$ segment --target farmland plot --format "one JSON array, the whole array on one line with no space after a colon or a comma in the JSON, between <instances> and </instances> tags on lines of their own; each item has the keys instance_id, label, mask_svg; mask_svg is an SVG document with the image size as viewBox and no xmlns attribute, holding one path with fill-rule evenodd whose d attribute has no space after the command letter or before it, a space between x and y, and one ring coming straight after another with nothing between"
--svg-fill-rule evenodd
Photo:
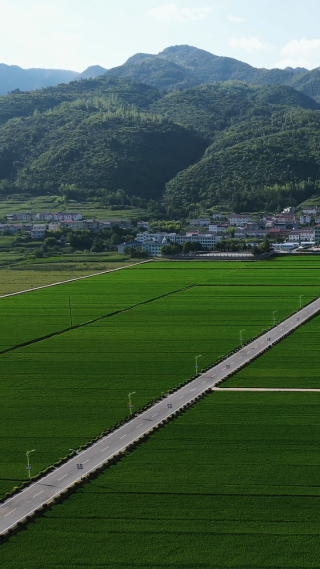
<instances>
[{"instance_id":1,"label":"farmland plot","mask_svg":"<svg viewBox=\"0 0 320 569\"><path fill-rule=\"evenodd\" d=\"M259 333L271 323L274 306L278 306L282 317L292 312L296 303L296 292L279 287L247 287L199 286L163 298L115 316L9 353L1 355L0 381L2 387L0 405L0 493L20 483L24 476L24 457L28 447L37 449L33 456L33 473L66 455L69 448L76 448L123 418L127 413L127 393L134 391L134 408L137 409L193 375L196 355L201 355L198 362L201 369L239 346L239 333L241 329L245 341ZM305 299L311 298L316 291L311 287L305 287Z\"/></svg>"},{"instance_id":2,"label":"farmland plot","mask_svg":"<svg viewBox=\"0 0 320 569\"><path fill-rule=\"evenodd\" d=\"M187 567L254 568L319 567L320 433L320 397L313 393L233 393L222 391L211 395L154 435L130 455L29 526L27 530L12 537L1 549L1 560L6 569L24 567L27 558L29 567L108 567L183 568Z\"/></svg>"}]
</instances>

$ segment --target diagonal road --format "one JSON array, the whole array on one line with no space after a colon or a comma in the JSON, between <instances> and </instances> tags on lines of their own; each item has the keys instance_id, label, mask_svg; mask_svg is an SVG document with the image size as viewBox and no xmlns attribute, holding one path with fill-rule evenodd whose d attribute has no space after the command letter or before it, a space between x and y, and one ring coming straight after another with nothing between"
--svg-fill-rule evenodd
<instances>
[{"instance_id":1,"label":"diagonal road","mask_svg":"<svg viewBox=\"0 0 320 569\"><path fill-rule=\"evenodd\" d=\"M82 475L90 473L113 457L132 443L147 433L164 420L202 394L209 388L213 388L229 375L245 365L262 353L269 346L280 340L310 318L320 312L320 298L313 302L282 322L274 328L259 337L222 362L208 370L197 378L142 413L131 421L116 430L53 471L3 503L0 507L0 535L2 535L43 505L49 503L80 479ZM76 464L82 464L83 468L79 470Z\"/></svg>"}]
</instances>

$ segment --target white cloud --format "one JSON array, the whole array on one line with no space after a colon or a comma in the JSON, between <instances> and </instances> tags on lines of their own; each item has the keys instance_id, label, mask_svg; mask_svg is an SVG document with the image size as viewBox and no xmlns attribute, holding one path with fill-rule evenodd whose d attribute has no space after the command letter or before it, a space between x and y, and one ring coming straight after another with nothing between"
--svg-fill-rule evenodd
<instances>
[{"instance_id":1,"label":"white cloud","mask_svg":"<svg viewBox=\"0 0 320 569\"><path fill-rule=\"evenodd\" d=\"M214 9L212 7L194 8L179 8L174 4L166 4L168 5L159 6L149 11L148 15L160 21L165 22L182 22L195 21L200 20L205 18L207 14L211 13Z\"/></svg>"},{"instance_id":2,"label":"white cloud","mask_svg":"<svg viewBox=\"0 0 320 569\"><path fill-rule=\"evenodd\" d=\"M287 57L294 58L298 57L311 58L317 57L319 60L320 56L320 40L318 39L308 40L302 39L300 40L294 40L290 42L282 48L282 54Z\"/></svg>"},{"instance_id":3,"label":"white cloud","mask_svg":"<svg viewBox=\"0 0 320 569\"><path fill-rule=\"evenodd\" d=\"M228 45L235 48L239 49L243 49L249 53L254 53L260 51L272 50L274 48L269 44L265 44L260 41L259 37L253 37L251 38L230 38Z\"/></svg>"},{"instance_id":4,"label":"white cloud","mask_svg":"<svg viewBox=\"0 0 320 569\"><path fill-rule=\"evenodd\" d=\"M239 17L235 16L231 14L226 17L232 22L235 23L242 23L246 22L246 19L241 17Z\"/></svg>"},{"instance_id":5,"label":"white cloud","mask_svg":"<svg viewBox=\"0 0 320 569\"><path fill-rule=\"evenodd\" d=\"M309 60L302 58L297 59L293 59L287 58L289 59L283 59L277 62L273 65L274 68L285 69L286 67L290 67L294 68L301 67L308 69L311 69L315 67L310 60Z\"/></svg>"}]
</instances>

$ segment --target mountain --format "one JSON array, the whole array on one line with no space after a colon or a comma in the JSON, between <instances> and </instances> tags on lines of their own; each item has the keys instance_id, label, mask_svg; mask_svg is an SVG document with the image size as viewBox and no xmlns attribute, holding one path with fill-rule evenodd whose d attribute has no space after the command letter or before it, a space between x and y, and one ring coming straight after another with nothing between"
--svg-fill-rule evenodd
<instances>
[{"instance_id":1,"label":"mountain","mask_svg":"<svg viewBox=\"0 0 320 569\"><path fill-rule=\"evenodd\" d=\"M145 200L158 199L162 194L166 183L180 171L200 159L207 145L206 141L199 134L140 108L138 104L148 103L147 98L136 95L140 88L143 94L149 88L155 101L156 94L152 88L120 80L104 78L100 81L95 80L98 85L113 85L112 92L108 97L104 88L104 96L75 97L73 102L64 102L42 113L36 109L31 116L10 119L0 127L0 193L5 194L12 192L40 195L50 193L56 194L69 185L77 189L79 195L114 193L121 189L129 198L136 196ZM76 82L81 88L85 83L88 88L87 95L92 93L92 81ZM116 94L117 87L122 96Z\"/></svg>"},{"instance_id":2,"label":"mountain","mask_svg":"<svg viewBox=\"0 0 320 569\"><path fill-rule=\"evenodd\" d=\"M130 79L153 86L162 91L169 90L185 89L199 85L202 82L187 70L173 62L160 57L146 54L138 54L129 59L124 65L111 69L104 74L108 77L114 77Z\"/></svg>"},{"instance_id":3,"label":"mountain","mask_svg":"<svg viewBox=\"0 0 320 569\"><path fill-rule=\"evenodd\" d=\"M231 207L236 210L276 209L286 204L295 205L320 191L320 103L289 86L277 85L258 86L238 81L220 81L171 92L161 92L154 87L128 79L118 78L105 74L95 79L84 79L32 92L12 94L0 97L0 195L5 196L15 193L32 195L59 194L84 200L89 197L110 205L116 203L144 206L151 200L157 200L170 217L205 212L216 206ZM155 72L160 73L162 69L181 70L179 64L146 54L138 54L128 66L139 74L145 65L153 64ZM179 78L190 77L186 71Z\"/></svg>"},{"instance_id":4,"label":"mountain","mask_svg":"<svg viewBox=\"0 0 320 569\"><path fill-rule=\"evenodd\" d=\"M80 73L76 76L76 80L83 79L93 79L102 75L108 70L104 68L99 65L94 65L96 66L91 66L81 73Z\"/></svg>"},{"instance_id":5,"label":"mountain","mask_svg":"<svg viewBox=\"0 0 320 569\"><path fill-rule=\"evenodd\" d=\"M0 125L13 118L31 116L35 111L44 112L57 106L64 102L70 102L84 98L104 97L114 96L124 103L138 106L139 108L148 109L151 104L158 100L161 96L158 90L144 84L140 84L122 79L117 79L101 76L92 80L73 81L68 84L63 84L33 92L20 93L16 93L0 97Z\"/></svg>"},{"instance_id":6,"label":"mountain","mask_svg":"<svg viewBox=\"0 0 320 569\"><path fill-rule=\"evenodd\" d=\"M193 87L200 84L221 81L241 81L255 85L268 85L273 84L291 86L320 102L320 69L308 71L302 68L296 69L288 67L284 69L259 69L232 58L216 56L206 51L187 45L180 45L167 48L157 55L145 54L137 54L128 59L124 65L111 69L107 72L108 76L128 78L151 85L162 91L173 91Z\"/></svg>"},{"instance_id":7,"label":"mountain","mask_svg":"<svg viewBox=\"0 0 320 569\"><path fill-rule=\"evenodd\" d=\"M320 105L314 100L290 87L274 85L259 87L240 82L230 81L210 84L203 84L196 88L183 91L176 91L166 95L154 102L150 107L153 112L161 114L176 123L195 130L200 133L208 140L213 140L216 134L237 122L250 119L260 115L271 116L273 112L294 108L314 110L320 110Z\"/></svg>"},{"instance_id":8,"label":"mountain","mask_svg":"<svg viewBox=\"0 0 320 569\"><path fill-rule=\"evenodd\" d=\"M20 67L13 65L0 64L0 95L2 95L17 89L21 91L26 91L40 89L44 87L56 85L60 83L67 83L75 78L78 74L73 71L42 69L23 69Z\"/></svg>"}]
</instances>

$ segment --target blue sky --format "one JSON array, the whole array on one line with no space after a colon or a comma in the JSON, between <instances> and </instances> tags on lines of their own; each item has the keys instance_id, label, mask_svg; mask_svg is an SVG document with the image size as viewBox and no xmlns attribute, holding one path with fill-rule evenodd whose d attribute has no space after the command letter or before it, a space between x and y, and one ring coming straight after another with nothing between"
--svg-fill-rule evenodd
<instances>
[{"instance_id":1,"label":"blue sky","mask_svg":"<svg viewBox=\"0 0 320 569\"><path fill-rule=\"evenodd\" d=\"M127 58L138 52L157 53L170 45L187 44L204 49L218 55L233 57L257 67L271 67L302 66L310 69L320 66L320 0L314 0L227 0L167 0L68 0L0 0L1 33L0 38L0 62L19 65L26 68L33 67L60 68L81 71L91 65L97 64L110 68L124 63Z\"/></svg>"}]
</instances>

